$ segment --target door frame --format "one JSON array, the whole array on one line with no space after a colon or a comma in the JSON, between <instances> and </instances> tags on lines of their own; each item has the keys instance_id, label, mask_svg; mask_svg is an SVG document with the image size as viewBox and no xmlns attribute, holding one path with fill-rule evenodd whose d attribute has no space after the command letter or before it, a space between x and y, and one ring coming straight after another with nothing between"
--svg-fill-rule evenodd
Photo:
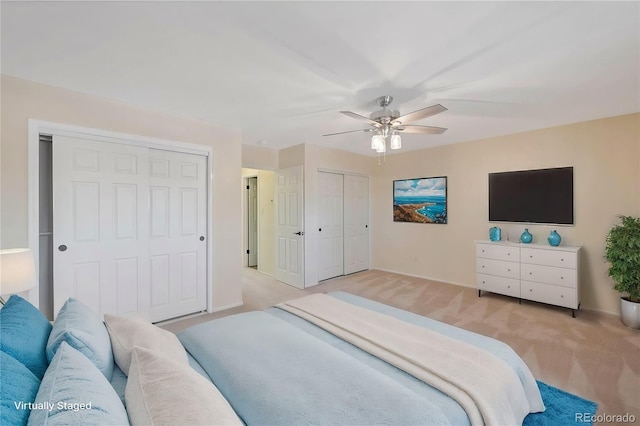
<instances>
[{"instance_id":1,"label":"door frame","mask_svg":"<svg viewBox=\"0 0 640 426\"><path fill-rule=\"evenodd\" d=\"M64 134L74 137L89 138L100 141L120 143L124 140L132 144L144 147L207 156L207 166L206 190L207 198L207 279L207 312L214 312L213 305L213 261L215 248L213 242L213 148L208 146L144 136L91 128L61 123L44 121L30 118L28 122L28 247L32 250L35 262L37 282L39 283L39 189L39 137L40 133L49 134ZM35 307L39 307L40 290L39 284L29 291L29 300Z\"/></svg>"}]
</instances>

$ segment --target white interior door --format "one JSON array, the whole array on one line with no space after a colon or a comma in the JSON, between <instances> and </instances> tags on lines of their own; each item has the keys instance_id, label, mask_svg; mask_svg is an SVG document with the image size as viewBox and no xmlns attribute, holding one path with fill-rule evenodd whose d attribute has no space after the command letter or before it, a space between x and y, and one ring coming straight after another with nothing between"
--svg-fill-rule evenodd
<instances>
[{"instance_id":1,"label":"white interior door","mask_svg":"<svg viewBox=\"0 0 640 426\"><path fill-rule=\"evenodd\" d=\"M344 204L345 252L344 261L345 265L344 272L348 274L369 269L369 181L368 177L360 176L344 175Z\"/></svg>"},{"instance_id":2,"label":"white interior door","mask_svg":"<svg viewBox=\"0 0 640 426\"><path fill-rule=\"evenodd\" d=\"M318 281L324 280L338 276L344 275L344 211L343 207L344 201L344 176L340 174L324 172L319 172L319 216L318 220L319 226L319 250Z\"/></svg>"},{"instance_id":3,"label":"white interior door","mask_svg":"<svg viewBox=\"0 0 640 426\"><path fill-rule=\"evenodd\" d=\"M101 315L105 313L128 314L138 312L145 314L149 311L149 254L147 218L148 204L148 173L147 150L140 147L54 135L53 160L54 294L54 312L58 312L69 296L77 298Z\"/></svg>"},{"instance_id":4,"label":"white interior door","mask_svg":"<svg viewBox=\"0 0 640 426\"><path fill-rule=\"evenodd\" d=\"M291 168L283 169L276 172L276 233L276 279L283 282L299 288L304 288L304 232L303 219L304 215L303 200L303 166L297 166Z\"/></svg>"},{"instance_id":5,"label":"white interior door","mask_svg":"<svg viewBox=\"0 0 640 426\"><path fill-rule=\"evenodd\" d=\"M150 232L149 246L151 295L150 300L150 321L157 321L206 310L206 275L207 231L206 214L207 210L206 183L207 165L205 156L161 150L149 149L149 215L145 222L149 224Z\"/></svg>"},{"instance_id":6,"label":"white interior door","mask_svg":"<svg viewBox=\"0 0 640 426\"><path fill-rule=\"evenodd\" d=\"M258 211L257 188L257 177L252 177L248 179L248 225L248 263L248 267L258 266L258 253L257 234L258 224L257 226L258 219L257 215Z\"/></svg>"}]
</instances>

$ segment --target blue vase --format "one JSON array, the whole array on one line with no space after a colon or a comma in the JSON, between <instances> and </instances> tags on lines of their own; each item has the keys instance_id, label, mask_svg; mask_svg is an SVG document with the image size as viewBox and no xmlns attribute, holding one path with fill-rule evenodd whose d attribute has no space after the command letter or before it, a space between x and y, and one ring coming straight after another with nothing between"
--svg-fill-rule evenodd
<instances>
[{"instance_id":1,"label":"blue vase","mask_svg":"<svg viewBox=\"0 0 640 426\"><path fill-rule=\"evenodd\" d=\"M500 241L501 239L501 229L498 227L492 227L491 229L490 227L489 236L491 241Z\"/></svg>"},{"instance_id":2,"label":"blue vase","mask_svg":"<svg viewBox=\"0 0 640 426\"><path fill-rule=\"evenodd\" d=\"M551 246L559 246L561 241L561 236L554 230L553 229L550 233L550 234L547 239L548 241Z\"/></svg>"},{"instance_id":3,"label":"blue vase","mask_svg":"<svg viewBox=\"0 0 640 426\"><path fill-rule=\"evenodd\" d=\"M527 244L532 242L532 234L530 233L529 232L527 228L525 228L524 232L521 234L520 239L521 242Z\"/></svg>"}]
</instances>

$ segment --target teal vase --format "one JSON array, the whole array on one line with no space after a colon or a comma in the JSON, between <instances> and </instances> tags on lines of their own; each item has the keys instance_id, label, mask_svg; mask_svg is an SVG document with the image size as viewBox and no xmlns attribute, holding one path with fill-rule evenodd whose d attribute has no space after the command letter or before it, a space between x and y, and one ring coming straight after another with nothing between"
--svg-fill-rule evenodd
<instances>
[{"instance_id":1,"label":"teal vase","mask_svg":"<svg viewBox=\"0 0 640 426\"><path fill-rule=\"evenodd\" d=\"M521 234L520 239L521 242L527 244L532 242L532 234L530 233L529 232L527 228L525 228L524 232Z\"/></svg>"},{"instance_id":2,"label":"teal vase","mask_svg":"<svg viewBox=\"0 0 640 426\"><path fill-rule=\"evenodd\" d=\"M491 241L500 241L501 239L501 229L498 227L494 227L490 228L489 236Z\"/></svg>"},{"instance_id":3,"label":"teal vase","mask_svg":"<svg viewBox=\"0 0 640 426\"><path fill-rule=\"evenodd\" d=\"M550 233L550 234L547 239L548 241L551 246L559 246L561 241L561 236L554 230L553 229Z\"/></svg>"}]
</instances>

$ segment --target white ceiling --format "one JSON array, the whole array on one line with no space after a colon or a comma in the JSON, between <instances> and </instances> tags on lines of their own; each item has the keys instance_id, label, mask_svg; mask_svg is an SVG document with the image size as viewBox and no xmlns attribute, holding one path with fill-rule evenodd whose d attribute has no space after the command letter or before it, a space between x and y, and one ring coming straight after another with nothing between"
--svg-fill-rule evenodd
<instances>
[{"instance_id":1,"label":"white ceiling","mask_svg":"<svg viewBox=\"0 0 640 426\"><path fill-rule=\"evenodd\" d=\"M441 102L449 111L414 123L450 128L444 135L403 135L403 150L413 150L640 111L640 2L255 2L1 2L1 69L4 74L131 103L241 129L246 145L267 141L266 147L281 148L305 142L371 155L368 133L357 133L323 138L322 134L367 128L367 124L339 114L340 109L367 115L376 109L375 98L384 94L395 97L392 106L403 114Z\"/></svg>"}]
</instances>

